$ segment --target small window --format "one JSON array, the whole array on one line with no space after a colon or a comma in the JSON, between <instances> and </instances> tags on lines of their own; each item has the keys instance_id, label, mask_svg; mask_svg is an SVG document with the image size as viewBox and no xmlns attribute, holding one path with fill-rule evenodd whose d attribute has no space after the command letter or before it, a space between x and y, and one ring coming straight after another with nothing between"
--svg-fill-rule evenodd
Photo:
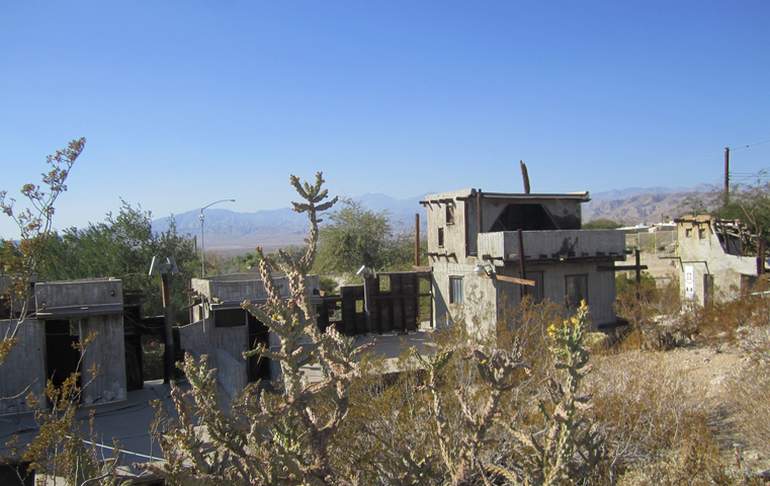
<instances>
[{"instance_id":1,"label":"small window","mask_svg":"<svg viewBox=\"0 0 770 486\"><path fill-rule=\"evenodd\" d=\"M214 317L214 323L215 327L232 327L245 326L247 321L247 313L242 309L225 309L223 310L218 310L213 313Z\"/></svg>"},{"instance_id":2,"label":"small window","mask_svg":"<svg viewBox=\"0 0 770 486\"><path fill-rule=\"evenodd\" d=\"M542 302L544 298L544 274L541 270L537 272L526 272L525 278L530 280L534 280L536 283L534 287L527 286L523 286L525 295L529 295L532 302L537 303Z\"/></svg>"},{"instance_id":3,"label":"small window","mask_svg":"<svg viewBox=\"0 0 770 486\"><path fill-rule=\"evenodd\" d=\"M438 246L439 248L443 248L444 246L444 228L438 228Z\"/></svg>"},{"instance_id":4,"label":"small window","mask_svg":"<svg viewBox=\"0 0 770 486\"><path fill-rule=\"evenodd\" d=\"M359 314L364 312L364 301L361 299L359 299L355 301L355 312Z\"/></svg>"},{"instance_id":5,"label":"small window","mask_svg":"<svg viewBox=\"0 0 770 486\"><path fill-rule=\"evenodd\" d=\"M453 203L449 203L446 207L446 223L447 225L451 225L455 223L455 207Z\"/></svg>"},{"instance_id":6,"label":"small window","mask_svg":"<svg viewBox=\"0 0 770 486\"><path fill-rule=\"evenodd\" d=\"M382 293L386 293L390 292L391 288L390 276L388 275L380 275L378 276L379 284L379 292Z\"/></svg>"},{"instance_id":7,"label":"small window","mask_svg":"<svg viewBox=\"0 0 770 486\"><path fill-rule=\"evenodd\" d=\"M692 228L686 228L685 231L685 237L690 238L692 235Z\"/></svg>"},{"instance_id":8,"label":"small window","mask_svg":"<svg viewBox=\"0 0 770 486\"><path fill-rule=\"evenodd\" d=\"M706 236L706 232L705 228L699 228L698 231L698 235L699 239L705 239Z\"/></svg>"},{"instance_id":9,"label":"small window","mask_svg":"<svg viewBox=\"0 0 770 486\"><path fill-rule=\"evenodd\" d=\"M453 276L449 278L449 300L451 304L463 304L464 300L463 278L461 277Z\"/></svg>"},{"instance_id":10,"label":"small window","mask_svg":"<svg viewBox=\"0 0 770 486\"><path fill-rule=\"evenodd\" d=\"M580 275L569 275L565 276L565 303L568 309L576 309L580 304L581 300L588 302L588 278L586 274L582 274Z\"/></svg>"}]
</instances>

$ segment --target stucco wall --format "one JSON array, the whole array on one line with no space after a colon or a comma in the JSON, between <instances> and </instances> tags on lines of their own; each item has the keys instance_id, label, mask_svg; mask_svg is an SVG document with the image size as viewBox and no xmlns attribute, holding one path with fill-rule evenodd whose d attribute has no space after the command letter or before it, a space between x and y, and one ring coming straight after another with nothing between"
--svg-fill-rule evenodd
<instances>
[{"instance_id":1,"label":"stucco wall","mask_svg":"<svg viewBox=\"0 0 770 486\"><path fill-rule=\"evenodd\" d=\"M543 298L559 305L564 305L566 301L566 276L587 274L588 294L587 302L589 306L592 325L594 328L602 325L615 323L616 317L614 306L616 292L614 272L608 271L600 271L598 267L606 264L602 264L582 262L563 262L548 264L528 264L526 272L543 272ZM519 286L498 281L496 285L500 289L498 304L498 317L503 320L510 313L510 309L520 303L520 291ZM519 277L518 268L514 263L496 269L499 274Z\"/></svg>"},{"instance_id":2,"label":"stucco wall","mask_svg":"<svg viewBox=\"0 0 770 486\"><path fill-rule=\"evenodd\" d=\"M741 275L757 276L756 257L737 256L725 253L717 237L712 231L709 222L684 222L678 224L678 245L677 254L682 261L679 269L681 297L685 300L691 300L703 305L708 299L705 275L710 274L713 280L713 298L717 301L731 300L738 296L741 286ZM693 299L687 299L685 280L685 271L688 266L692 267L694 278L694 288L695 294Z\"/></svg>"}]
</instances>

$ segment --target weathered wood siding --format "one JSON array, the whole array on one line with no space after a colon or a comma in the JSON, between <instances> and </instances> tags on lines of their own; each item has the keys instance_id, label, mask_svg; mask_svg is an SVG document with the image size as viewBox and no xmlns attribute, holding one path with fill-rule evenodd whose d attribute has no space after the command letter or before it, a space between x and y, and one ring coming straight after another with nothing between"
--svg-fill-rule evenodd
<instances>
[{"instance_id":1,"label":"weathered wood siding","mask_svg":"<svg viewBox=\"0 0 770 486\"><path fill-rule=\"evenodd\" d=\"M91 316L78 320L80 338L82 344L86 336L93 335L94 339L86 348L83 357L82 367L83 403L88 404L100 404L126 400L126 388L125 349L123 318L122 313L113 315Z\"/></svg>"},{"instance_id":2,"label":"weathered wood siding","mask_svg":"<svg viewBox=\"0 0 770 486\"><path fill-rule=\"evenodd\" d=\"M43 322L35 320L26 320L19 328L17 334L17 341L4 362L0 366L0 397L16 397L12 398L0 399L0 415L24 412L29 411L26 398L30 392L38 398L38 403L44 403L44 390L46 379L45 354L45 330ZM0 320L0 335L4 336L11 329L16 326L16 320Z\"/></svg>"}]
</instances>

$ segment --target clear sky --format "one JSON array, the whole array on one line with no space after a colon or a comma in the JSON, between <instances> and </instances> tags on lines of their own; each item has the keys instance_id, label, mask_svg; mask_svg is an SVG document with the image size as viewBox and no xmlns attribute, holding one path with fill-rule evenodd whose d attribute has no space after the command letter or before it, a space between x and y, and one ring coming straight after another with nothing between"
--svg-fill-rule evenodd
<instances>
[{"instance_id":1,"label":"clear sky","mask_svg":"<svg viewBox=\"0 0 770 486\"><path fill-rule=\"evenodd\" d=\"M13 189L36 177L44 166L44 156L78 135L89 140L59 207L57 226L85 224L118 207L120 196L162 216L192 209L218 198L236 197L230 208L245 211L286 206L292 194L287 182L289 172L308 177L322 168L334 192L350 195L379 191L399 198L469 186L498 191L520 190L518 159L528 162L534 191L604 190L634 186L689 186L720 181L723 147L770 140L770 1L606 1L524 2L322 1L240 2L234 1L48 2L4 0L0 6L0 188ZM735 170L750 172L770 166L770 142L734 152ZM0 236L11 228L0 218Z\"/></svg>"}]
</instances>

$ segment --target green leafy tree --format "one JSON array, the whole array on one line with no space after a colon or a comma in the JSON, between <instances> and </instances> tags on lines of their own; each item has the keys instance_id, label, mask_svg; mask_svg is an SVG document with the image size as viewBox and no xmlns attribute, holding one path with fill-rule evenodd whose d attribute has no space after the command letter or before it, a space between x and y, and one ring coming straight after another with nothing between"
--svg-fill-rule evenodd
<instances>
[{"instance_id":1,"label":"green leafy tree","mask_svg":"<svg viewBox=\"0 0 770 486\"><path fill-rule=\"evenodd\" d=\"M600 218L598 219L592 220L585 223L582 226L583 229L614 229L618 228L622 226L622 224L610 219L604 218Z\"/></svg>"},{"instance_id":2,"label":"green leafy tree","mask_svg":"<svg viewBox=\"0 0 770 486\"><path fill-rule=\"evenodd\" d=\"M320 241L315 270L325 273L353 273L362 265L372 268L381 269L388 263L389 241L392 237L392 228L386 213L368 210L352 200L345 200L342 208L330 216L330 223L320 229Z\"/></svg>"},{"instance_id":3,"label":"green leafy tree","mask_svg":"<svg viewBox=\"0 0 770 486\"><path fill-rule=\"evenodd\" d=\"M85 229L69 228L49 239L46 249L47 257L40 275L49 280L59 280L94 277L114 277L123 279L124 290L141 292L146 300L146 313L160 313L162 308L157 278L148 276L149 263L154 255L174 257L181 272L172 281L172 298L175 309L180 310L187 304L185 289L190 277L194 275L199 263L193 240L178 234L173 220L167 231L158 234L152 231L151 213L124 201L117 214L108 213L103 222L89 224Z\"/></svg>"},{"instance_id":4,"label":"green leafy tree","mask_svg":"<svg viewBox=\"0 0 770 486\"><path fill-rule=\"evenodd\" d=\"M360 204L351 200L344 200L342 208L329 217L330 223L321 227L318 255L314 271L320 273L350 274L355 272L363 265L378 270L398 270L409 269L413 263L414 239L413 234L396 234L386 211L379 212L366 209ZM427 245L421 245L424 250Z\"/></svg>"}]
</instances>

